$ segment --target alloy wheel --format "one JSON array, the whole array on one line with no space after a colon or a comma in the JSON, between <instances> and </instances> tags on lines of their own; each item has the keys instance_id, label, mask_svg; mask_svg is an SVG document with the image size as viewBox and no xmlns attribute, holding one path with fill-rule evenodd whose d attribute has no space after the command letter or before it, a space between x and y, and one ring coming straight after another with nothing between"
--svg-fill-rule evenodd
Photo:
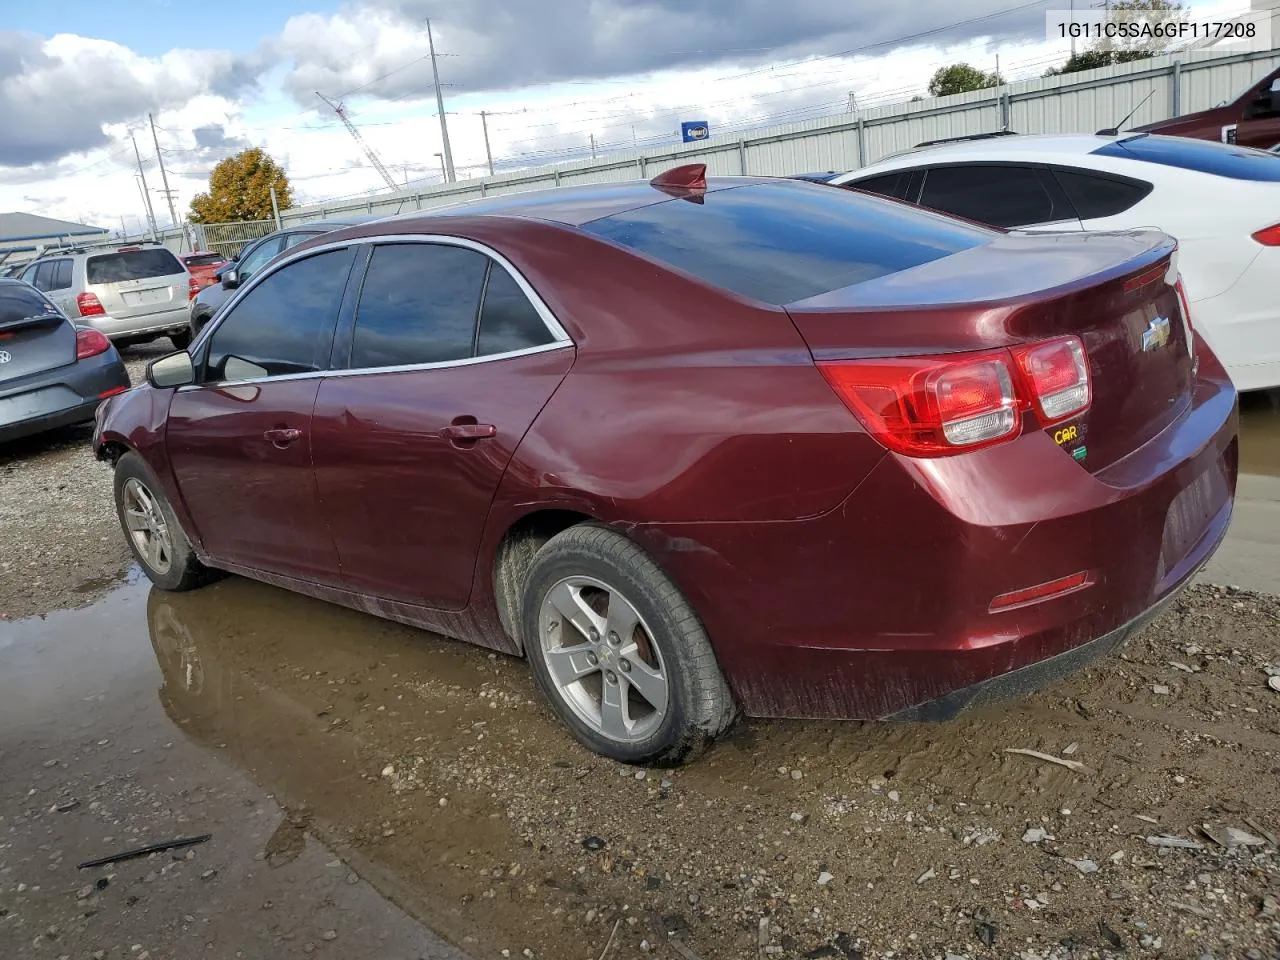
<instances>
[{"instance_id":1,"label":"alloy wheel","mask_svg":"<svg viewBox=\"0 0 1280 960\"><path fill-rule=\"evenodd\" d=\"M131 478L124 484L123 493L124 521L129 535L138 553L155 573L162 575L169 571L173 556L171 536L157 497L141 482L135 478Z\"/></svg>"}]
</instances>

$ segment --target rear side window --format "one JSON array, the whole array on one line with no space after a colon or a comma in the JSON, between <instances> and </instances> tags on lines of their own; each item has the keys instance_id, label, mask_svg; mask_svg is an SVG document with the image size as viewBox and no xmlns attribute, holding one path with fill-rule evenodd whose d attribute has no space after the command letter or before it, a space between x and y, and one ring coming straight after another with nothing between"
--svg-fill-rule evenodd
<instances>
[{"instance_id":1,"label":"rear side window","mask_svg":"<svg viewBox=\"0 0 1280 960\"><path fill-rule=\"evenodd\" d=\"M322 253L282 267L248 291L213 332L206 362L206 381L251 379L317 371L327 363L335 323L353 254L349 248Z\"/></svg>"},{"instance_id":2,"label":"rear side window","mask_svg":"<svg viewBox=\"0 0 1280 960\"><path fill-rule=\"evenodd\" d=\"M73 262L69 259L64 259L56 262L56 265L54 273L52 289L59 290L71 288L72 282L72 272Z\"/></svg>"},{"instance_id":3,"label":"rear side window","mask_svg":"<svg viewBox=\"0 0 1280 960\"><path fill-rule=\"evenodd\" d=\"M92 284L102 284L154 278L184 273L185 269L179 260L168 249L156 248L92 256L88 258L86 264L87 283Z\"/></svg>"},{"instance_id":4,"label":"rear side window","mask_svg":"<svg viewBox=\"0 0 1280 960\"><path fill-rule=\"evenodd\" d=\"M376 246L362 288L354 333L350 365L356 369L453 361L472 356L478 314L488 259L483 253L467 248L436 244L416 243Z\"/></svg>"},{"instance_id":5,"label":"rear side window","mask_svg":"<svg viewBox=\"0 0 1280 960\"><path fill-rule=\"evenodd\" d=\"M52 290L54 278L55 266L52 261L39 264L36 268L33 281L33 285L38 289L42 291Z\"/></svg>"},{"instance_id":6,"label":"rear side window","mask_svg":"<svg viewBox=\"0 0 1280 960\"><path fill-rule=\"evenodd\" d=\"M1054 175L1072 204L1079 218L1083 220L1115 216L1131 208L1147 196L1152 190L1152 184L1130 180L1124 180L1077 170L1060 170L1054 170Z\"/></svg>"},{"instance_id":7,"label":"rear side window","mask_svg":"<svg viewBox=\"0 0 1280 960\"><path fill-rule=\"evenodd\" d=\"M849 183L845 185L847 188L859 190L897 199L901 199L905 196L907 184L910 178L910 171L901 171Z\"/></svg>"},{"instance_id":8,"label":"rear side window","mask_svg":"<svg viewBox=\"0 0 1280 960\"><path fill-rule=\"evenodd\" d=\"M477 340L476 355L483 356L503 353L540 346L552 342L553 338L539 313L509 272L496 263L491 262L482 305Z\"/></svg>"},{"instance_id":9,"label":"rear side window","mask_svg":"<svg viewBox=\"0 0 1280 960\"><path fill-rule=\"evenodd\" d=\"M1008 165L970 165L931 168L927 172L919 203L923 206L980 222L1006 228L1051 222L1069 215L1067 211L1057 208L1037 168Z\"/></svg>"},{"instance_id":10,"label":"rear side window","mask_svg":"<svg viewBox=\"0 0 1280 960\"><path fill-rule=\"evenodd\" d=\"M676 198L583 224L587 232L651 257L727 291L773 305L791 303L907 269L989 242L993 235L979 227L959 223L849 191L788 181L710 191L697 202Z\"/></svg>"},{"instance_id":11,"label":"rear side window","mask_svg":"<svg viewBox=\"0 0 1280 960\"><path fill-rule=\"evenodd\" d=\"M321 235L321 231L304 232L288 234L285 239L284 248L285 250Z\"/></svg>"},{"instance_id":12,"label":"rear side window","mask_svg":"<svg viewBox=\"0 0 1280 960\"><path fill-rule=\"evenodd\" d=\"M1092 151L1096 155L1143 161L1240 180L1257 181L1280 181L1280 155L1237 146L1194 139L1142 135L1112 142Z\"/></svg>"},{"instance_id":13,"label":"rear side window","mask_svg":"<svg viewBox=\"0 0 1280 960\"><path fill-rule=\"evenodd\" d=\"M38 293L26 286L13 283L0 283L0 329L14 322L19 322L35 317L59 313L52 304Z\"/></svg>"}]
</instances>

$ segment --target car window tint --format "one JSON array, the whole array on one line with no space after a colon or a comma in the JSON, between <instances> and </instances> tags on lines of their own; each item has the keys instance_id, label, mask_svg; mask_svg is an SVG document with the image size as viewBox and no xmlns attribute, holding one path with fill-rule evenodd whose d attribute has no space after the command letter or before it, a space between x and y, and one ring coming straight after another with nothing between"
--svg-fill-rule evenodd
<instances>
[{"instance_id":1,"label":"car window tint","mask_svg":"<svg viewBox=\"0 0 1280 960\"><path fill-rule=\"evenodd\" d=\"M172 252L165 248L120 252L89 257L86 262L86 276L88 284L103 284L155 278L185 273L185 268Z\"/></svg>"},{"instance_id":2,"label":"car window tint","mask_svg":"<svg viewBox=\"0 0 1280 960\"><path fill-rule=\"evenodd\" d=\"M69 259L64 259L56 262L52 286L51 289L58 290L67 289L71 287L72 283L72 272L73 262Z\"/></svg>"},{"instance_id":3,"label":"car window tint","mask_svg":"<svg viewBox=\"0 0 1280 960\"><path fill-rule=\"evenodd\" d=\"M478 311L488 258L473 249L437 244L415 243L382 245L375 247L361 292L353 338L350 367L363 368L444 362L472 356Z\"/></svg>"},{"instance_id":4,"label":"car window tint","mask_svg":"<svg viewBox=\"0 0 1280 960\"><path fill-rule=\"evenodd\" d=\"M280 251L281 237L272 237L267 239L251 251L239 262L237 267L241 281L247 280Z\"/></svg>"},{"instance_id":5,"label":"car window tint","mask_svg":"<svg viewBox=\"0 0 1280 960\"><path fill-rule=\"evenodd\" d=\"M212 335L205 367L208 382L317 371L326 362L331 342L331 329L339 307L351 259L350 249L340 249L305 258L269 274L238 301Z\"/></svg>"},{"instance_id":6,"label":"car window tint","mask_svg":"<svg viewBox=\"0 0 1280 960\"><path fill-rule=\"evenodd\" d=\"M22 275L21 279L28 283L34 285L36 274L39 268L38 264L28 267Z\"/></svg>"},{"instance_id":7,"label":"car window tint","mask_svg":"<svg viewBox=\"0 0 1280 960\"><path fill-rule=\"evenodd\" d=\"M932 168L926 171L924 186L919 202L922 206L1000 227L1013 227L1048 222L1056 219L1053 202L1035 168L1006 165L975 165Z\"/></svg>"},{"instance_id":8,"label":"car window tint","mask_svg":"<svg viewBox=\"0 0 1280 960\"><path fill-rule=\"evenodd\" d=\"M905 186L909 176L909 172L896 172L888 174L869 178L845 184L849 188L897 199L901 199L905 190Z\"/></svg>"},{"instance_id":9,"label":"car window tint","mask_svg":"<svg viewBox=\"0 0 1280 960\"><path fill-rule=\"evenodd\" d=\"M530 348L550 343L554 338L534 306L511 274L499 264L492 262L481 309L476 354L482 356Z\"/></svg>"},{"instance_id":10,"label":"car window tint","mask_svg":"<svg viewBox=\"0 0 1280 960\"><path fill-rule=\"evenodd\" d=\"M1118 179L1077 170L1059 170L1053 172L1080 219L1092 219L1118 215L1135 205L1151 192L1153 186L1149 183Z\"/></svg>"},{"instance_id":11,"label":"car window tint","mask_svg":"<svg viewBox=\"0 0 1280 960\"><path fill-rule=\"evenodd\" d=\"M54 262L45 262L38 265L35 272L33 284L36 288L42 291L47 291L51 289L53 283L55 267Z\"/></svg>"},{"instance_id":12,"label":"car window tint","mask_svg":"<svg viewBox=\"0 0 1280 960\"><path fill-rule=\"evenodd\" d=\"M0 283L0 327L34 317L59 313L52 303L35 291L26 286L14 283Z\"/></svg>"},{"instance_id":13,"label":"car window tint","mask_svg":"<svg viewBox=\"0 0 1280 960\"><path fill-rule=\"evenodd\" d=\"M986 243L994 236L984 229L849 191L788 180L710 191L696 200L672 199L585 223L581 229L663 262L732 293L775 305L790 303L901 271Z\"/></svg>"},{"instance_id":14,"label":"car window tint","mask_svg":"<svg viewBox=\"0 0 1280 960\"><path fill-rule=\"evenodd\" d=\"M1280 154L1232 145L1201 140L1144 135L1111 142L1093 151L1096 155L1136 160L1206 173L1232 179L1256 181L1280 181Z\"/></svg>"},{"instance_id":15,"label":"car window tint","mask_svg":"<svg viewBox=\"0 0 1280 960\"><path fill-rule=\"evenodd\" d=\"M286 250L320 235L322 231L293 233L286 236L284 246Z\"/></svg>"}]
</instances>

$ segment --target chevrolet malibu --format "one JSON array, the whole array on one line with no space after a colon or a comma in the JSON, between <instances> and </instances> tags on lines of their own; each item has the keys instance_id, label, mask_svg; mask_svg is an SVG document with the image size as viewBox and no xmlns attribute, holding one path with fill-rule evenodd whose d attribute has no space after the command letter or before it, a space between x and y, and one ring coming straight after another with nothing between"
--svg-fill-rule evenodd
<instances>
[{"instance_id":1,"label":"chevrolet malibu","mask_svg":"<svg viewBox=\"0 0 1280 960\"><path fill-rule=\"evenodd\" d=\"M139 563L159 589L187 590L225 570L524 657L563 724L589 748L626 762L676 763L724 731L736 715L937 720L1008 694L1029 691L1116 647L1168 603L1219 545L1231 513L1237 465L1237 395L1212 350L1195 334L1179 292L1176 244L1160 232L1013 236L875 197L792 180L709 178L696 165L643 182L578 187L496 198L335 231L298 246L248 281L187 350L152 362L145 384L108 402L94 433L97 456L114 464L119 520Z\"/></svg>"}]
</instances>

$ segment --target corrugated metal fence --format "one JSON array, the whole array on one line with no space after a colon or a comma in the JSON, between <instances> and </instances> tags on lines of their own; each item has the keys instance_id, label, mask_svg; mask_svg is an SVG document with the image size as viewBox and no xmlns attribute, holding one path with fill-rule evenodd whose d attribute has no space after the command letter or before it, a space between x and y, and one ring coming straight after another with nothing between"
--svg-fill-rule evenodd
<instances>
[{"instance_id":1,"label":"corrugated metal fence","mask_svg":"<svg viewBox=\"0 0 1280 960\"><path fill-rule=\"evenodd\" d=\"M924 141L993 131L1006 127L1020 133L1091 133L1114 126L1138 106L1127 127L1206 109L1236 98L1252 83L1280 65L1280 49L1222 56L1205 52L1165 56L1090 71L1018 82L997 88L882 107L754 131L733 139L716 139L659 150L617 153L605 158L537 168L414 191L386 192L359 199L289 209L280 215L285 225L342 214L394 215L483 197L555 186L649 178L670 167L691 162L706 163L710 175L786 175L814 171L855 169ZM246 224L203 226L205 245L232 254L244 240L270 231L270 220ZM232 228L245 228L243 238Z\"/></svg>"}]
</instances>

